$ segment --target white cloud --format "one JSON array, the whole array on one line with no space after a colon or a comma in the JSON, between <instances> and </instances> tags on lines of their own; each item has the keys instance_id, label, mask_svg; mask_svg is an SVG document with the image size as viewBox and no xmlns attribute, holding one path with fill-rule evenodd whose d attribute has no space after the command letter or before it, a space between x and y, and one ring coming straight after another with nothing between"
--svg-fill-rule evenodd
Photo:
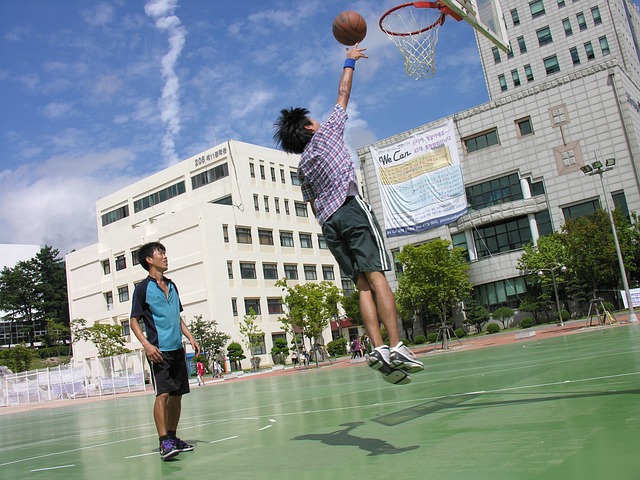
<instances>
[{"instance_id":1,"label":"white cloud","mask_svg":"<svg viewBox=\"0 0 640 480\"><path fill-rule=\"evenodd\" d=\"M53 102L44 106L43 111L43 117L50 119L55 119L68 117L72 114L73 108L70 103Z\"/></svg>"},{"instance_id":2,"label":"white cloud","mask_svg":"<svg viewBox=\"0 0 640 480\"><path fill-rule=\"evenodd\" d=\"M114 19L114 10L113 6L105 3L101 3L91 7L91 8L81 10L80 14L82 17L89 25L99 27L109 24Z\"/></svg>"}]
</instances>

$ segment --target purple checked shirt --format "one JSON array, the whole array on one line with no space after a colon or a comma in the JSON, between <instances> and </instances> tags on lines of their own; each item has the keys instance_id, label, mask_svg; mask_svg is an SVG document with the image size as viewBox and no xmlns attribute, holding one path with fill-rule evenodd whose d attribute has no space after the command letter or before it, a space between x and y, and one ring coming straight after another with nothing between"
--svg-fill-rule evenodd
<instances>
[{"instance_id":1,"label":"purple checked shirt","mask_svg":"<svg viewBox=\"0 0 640 480\"><path fill-rule=\"evenodd\" d=\"M347 114L340 104L336 104L331 115L319 128L305 148L300 158L298 172L301 183L303 199L307 202L315 199L314 205L318 222L322 225L344 202L349 192L350 182L357 186L354 165L343 138Z\"/></svg>"}]
</instances>

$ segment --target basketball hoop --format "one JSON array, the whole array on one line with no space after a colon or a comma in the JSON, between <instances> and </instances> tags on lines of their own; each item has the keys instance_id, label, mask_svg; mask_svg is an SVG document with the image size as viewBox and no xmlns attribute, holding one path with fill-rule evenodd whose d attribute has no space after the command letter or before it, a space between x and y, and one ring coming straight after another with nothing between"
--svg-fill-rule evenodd
<instances>
[{"instance_id":1,"label":"basketball hoop","mask_svg":"<svg viewBox=\"0 0 640 480\"><path fill-rule=\"evenodd\" d=\"M380 28L397 47L404 57L404 67L407 75L416 79L432 77L435 73L435 48L438 38L439 27L444 23L447 15L451 16L457 20L462 19L445 5L435 2L409 2L395 7L386 12L381 18L379 24Z\"/></svg>"}]
</instances>

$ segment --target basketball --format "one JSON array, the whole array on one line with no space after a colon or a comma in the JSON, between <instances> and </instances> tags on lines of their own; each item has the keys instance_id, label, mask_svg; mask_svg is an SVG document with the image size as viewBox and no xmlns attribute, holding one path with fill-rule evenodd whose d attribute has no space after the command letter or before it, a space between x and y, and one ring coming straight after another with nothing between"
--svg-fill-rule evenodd
<instances>
[{"instance_id":1,"label":"basketball","mask_svg":"<svg viewBox=\"0 0 640 480\"><path fill-rule=\"evenodd\" d=\"M365 37L367 32L367 26L364 18L358 13L354 11L345 11L341 13L334 19L332 29L333 34L337 41L344 45L351 46L362 41Z\"/></svg>"}]
</instances>

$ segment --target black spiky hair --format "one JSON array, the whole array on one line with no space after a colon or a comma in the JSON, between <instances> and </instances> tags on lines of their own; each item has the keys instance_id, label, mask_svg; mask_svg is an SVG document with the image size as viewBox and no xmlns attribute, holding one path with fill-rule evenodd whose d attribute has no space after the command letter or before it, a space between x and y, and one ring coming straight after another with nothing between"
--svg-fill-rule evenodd
<instances>
[{"instance_id":1,"label":"black spiky hair","mask_svg":"<svg viewBox=\"0 0 640 480\"><path fill-rule=\"evenodd\" d=\"M312 124L308 117L309 111L305 108L301 107L295 108L292 107L288 109L282 109L279 117L274 124L274 133L273 137L276 145L282 148L285 152L290 153L301 154L306 146L313 136L313 132L304 127Z\"/></svg>"}]
</instances>

